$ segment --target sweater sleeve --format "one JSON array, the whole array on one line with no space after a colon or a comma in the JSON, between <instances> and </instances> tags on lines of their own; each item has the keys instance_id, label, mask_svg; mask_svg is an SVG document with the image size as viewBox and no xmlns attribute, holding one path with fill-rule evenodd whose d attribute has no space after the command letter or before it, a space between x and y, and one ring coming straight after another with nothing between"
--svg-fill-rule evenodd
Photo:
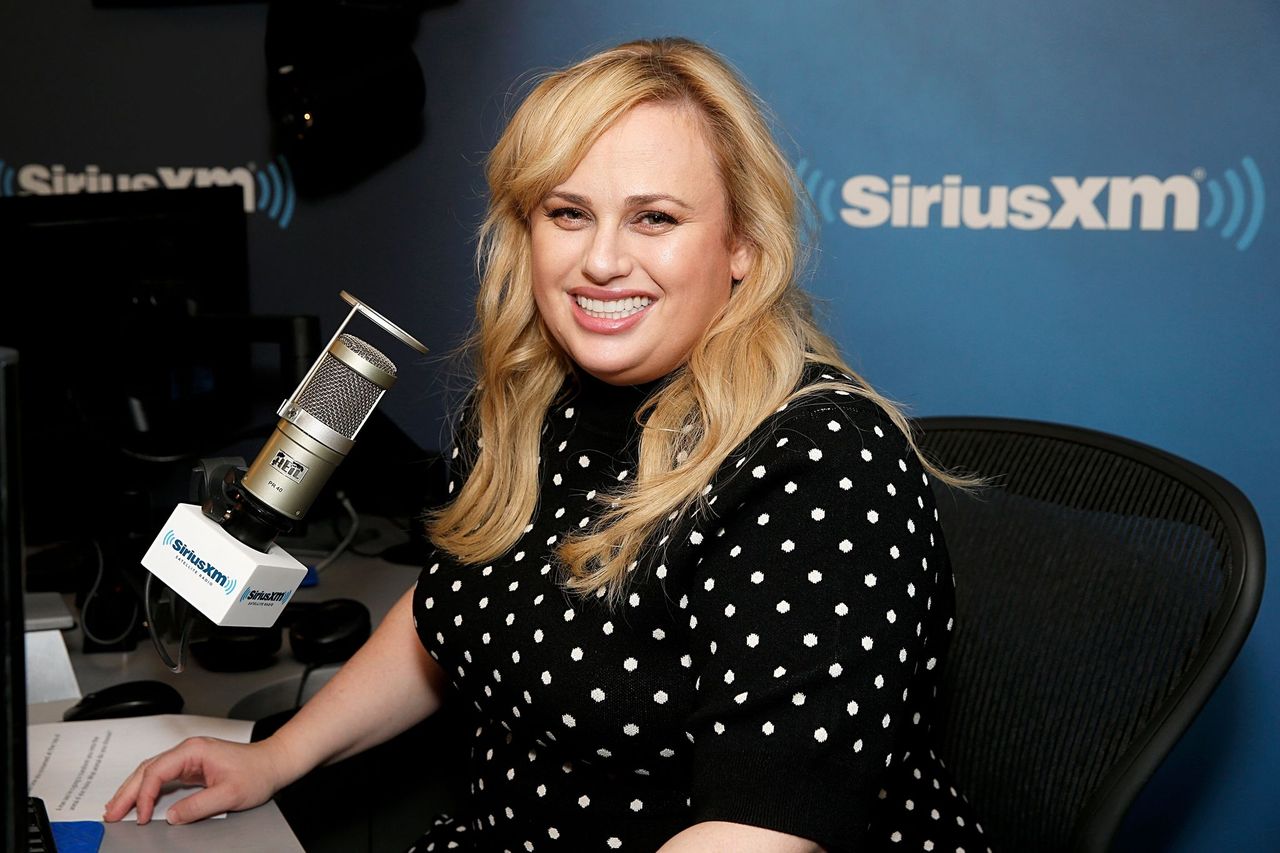
<instances>
[{"instance_id":1,"label":"sweater sleeve","mask_svg":"<svg viewBox=\"0 0 1280 853\"><path fill-rule=\"evenodd\" d=\"M952 595L950 575L927 477L903 435L874 404L859 398L825 395L796 403L770 420L755 447L733 460L715 491L714 515L689 535L697 566L688 595L690 649L699 697L688 729L694 739L693 808L696 821L723 820L761 826L815 840L831 850L846 850L865 829L871 804L881 791L881 778L920 725L918 707L928 689L945 637L931 637L929 616L949 616Z\"/></svg>"}]
</instances>

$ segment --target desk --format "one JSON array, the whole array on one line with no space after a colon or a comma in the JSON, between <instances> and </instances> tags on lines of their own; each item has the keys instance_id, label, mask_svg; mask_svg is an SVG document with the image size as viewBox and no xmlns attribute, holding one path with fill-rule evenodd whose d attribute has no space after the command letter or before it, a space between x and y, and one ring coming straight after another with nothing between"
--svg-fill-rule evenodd
<instances>
[{"instance_id":1,"label":"desk","mask_svg":"<svg viewBox=\"0 0 1280 853\"><path fill-rule=\"evenodd\" d=\"M172 684L185 697L184 713L254 719L293 707L305 666L292 658L286 635L274 666L251 673L208 672L189 656L185 671L176 675L166 667L151 644L141 642L134 651L83 654L81 632L76 627L63 633L82 694L124 681L154 679ZM258 808L175 828L158 819L142 827L132 822L107 824L101 853L171 853L175 851L245 851L249 853L304 853L278 806L270 802ZM359 599L369 607L372 623L376 626L399 597L417 580L418 567L391 563L375 557L361 557L348 552L323 572L317 585L298 589L296 600L317 602L339 597ZM28 705L28 723L56 722L74 699ZM306 700L337 670L337 666L316 668L307 678ZM375 544L395 544L394 532ZM305 555L294 553L306 563Z\"/></svg>"},{"instance_id":2,"label":"desk","mask_svg":"<svg viewBox=\"0 0 1280 853\"><path fill-rule=\"evenodd\" d=\"M269 802L255 809L228 814L225 819L211 819L184 826L170 826L161 818L142 826L133 822L107 823L100 853L172 853L178 851L240 851L250 853L305 853L275 802ZM60 722L64 710L74 703L74 699L28 705L28 723Z\"/></svg>"}]
</instances>

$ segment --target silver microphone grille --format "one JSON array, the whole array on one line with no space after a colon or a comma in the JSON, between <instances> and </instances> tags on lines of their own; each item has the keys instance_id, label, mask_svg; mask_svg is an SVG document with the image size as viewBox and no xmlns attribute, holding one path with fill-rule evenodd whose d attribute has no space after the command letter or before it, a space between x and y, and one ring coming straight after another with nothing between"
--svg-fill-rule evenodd
<instances>
[{"instance_id":1,"label":"silver microphone grille","mask_svg":"<svg viewBox=\"0 0 1280 853\"><path fill-rule=\"evenodd\" d=\"M327 427L349 439L353 438L386 389L352 369L330 353L326 352L307 385L301 389L295 400L296 404ZM349 334L341 334L338 340L357 356L393 378L396 374L396 367L385 355L366 342Z\"/></svg>"}]
</instances>

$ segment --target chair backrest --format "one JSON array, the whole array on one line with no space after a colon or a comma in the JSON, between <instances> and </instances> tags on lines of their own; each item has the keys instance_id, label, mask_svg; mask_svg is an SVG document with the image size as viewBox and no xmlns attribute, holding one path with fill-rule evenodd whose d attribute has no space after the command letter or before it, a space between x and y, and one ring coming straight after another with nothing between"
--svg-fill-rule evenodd
<instances>
[{"instance_id":1,"label":"chair backrest","mask_svg":"<svg viewBox=\"0 0 1280 853\"><path fill-rule=\"evenodd\" d=\"M1104 851L1138 793L1213 692L1249 633L1261 599L1265 561L1261 525L1249 501L1235 486L1198 465L1152 447L1089 429L1034 421L992 418L932 417L917 419L923 452L944 467L989 477L992 484L975 492L958 492L935 481L940 519L955 571L957 618L944 683L946 705L939 738L948 763L977 811L995 851Z\"/></svg>"}]
</instances>

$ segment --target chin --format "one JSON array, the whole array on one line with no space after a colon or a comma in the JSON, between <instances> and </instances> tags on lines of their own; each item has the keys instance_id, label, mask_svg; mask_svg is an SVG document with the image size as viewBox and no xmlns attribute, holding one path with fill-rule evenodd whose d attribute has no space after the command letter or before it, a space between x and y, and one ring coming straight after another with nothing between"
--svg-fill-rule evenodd
<instances>
[{"instance_id":1,"label":"chin","mask_svg":"<svg viewBox=\"0 0 1280 853\"><path fill-rule=\"evenodd\" d=\"M580 368L603 382L620 385L637 384L629 378L629 373L626 368L616 369L589 363L579 363Z\"/></svg>"},{"instance_id":2,"label":"chin","mask_svg":"<svg viewBox=\"0 0 1280 853\"><path fill-rule=\"evenodd\" d=\"M664 375L666 371L659 372L633 364L621 365L614 363L604 363L596 361L585 360L576 362L579 367L599 379L610 384L623 385L633 385L645 383Z\"/></svg>"},{"instance_id":3,"label":"chin","mask_svg":"<svg viewBox=\"0 0 1280 853\"><path fill-rule=\"evenodd\" d=\"M620 384L634 384L625 379L641 369L634 359L627 358L624 354L602 352L598 349L594 348L588 350L569 353L572 360L578 367L603 381Z\"/></svg>"}]
</instances>

